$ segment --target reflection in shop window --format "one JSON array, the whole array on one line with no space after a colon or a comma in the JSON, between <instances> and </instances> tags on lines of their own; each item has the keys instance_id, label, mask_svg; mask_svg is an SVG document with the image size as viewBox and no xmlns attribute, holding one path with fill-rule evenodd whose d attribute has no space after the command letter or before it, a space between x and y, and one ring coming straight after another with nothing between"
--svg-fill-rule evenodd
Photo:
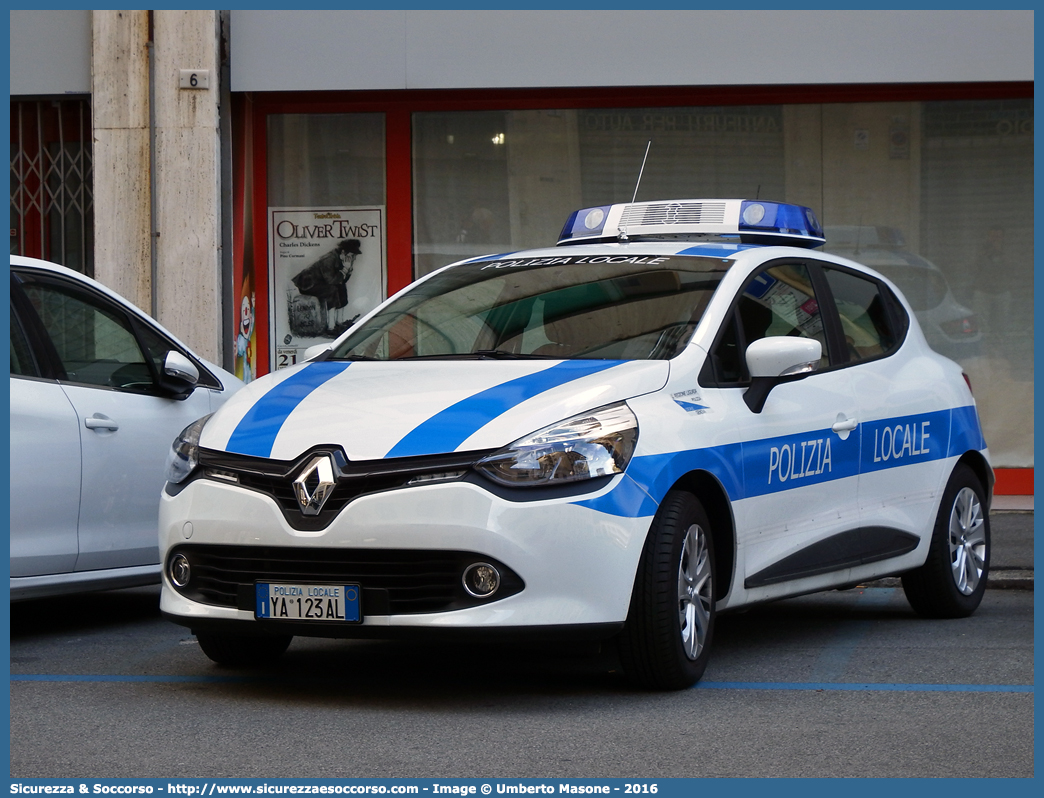
<instances>
[{"instance_id":1,"label":"reflection in shop window","mask_svg":"<svg viewBox=\"0 0 1044 798\"><path fill-rule=\"evenodd\" d=\"M568 215L576 208L631 201L647 144L651 145L637 200L722 197L759 198L812 206L828 228L825 249L877 268L905 292L932 347L958 361L972 378L995 466L1032 466L1033 378L1033 100L933 101L633 109L602 109L416 113L413 117L415 277L462 258L553 245Z\"/></svg>"}]
</instances>

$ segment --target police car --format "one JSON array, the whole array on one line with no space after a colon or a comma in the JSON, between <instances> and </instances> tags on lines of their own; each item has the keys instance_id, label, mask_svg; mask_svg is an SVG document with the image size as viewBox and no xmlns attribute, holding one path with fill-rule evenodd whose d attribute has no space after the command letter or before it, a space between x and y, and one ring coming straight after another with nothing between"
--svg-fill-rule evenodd
<instances>
[{"instance_id":1,"label":"police car","mask_svg":"<svg viewBox=\"0 0 1044 798\"><path fill-rule=\"evenodd\" d=\"M160 514L164 615L194 630L203 651L218 664L255 666L282 654L294 635L332 637L580 635L617 641L622 665L637 683L660 690L697 682L707 665L717 613L772 599L843 587L898 573L914 611L933 618L967 616L980 604L988 575L993 474L969 383L958 365L930 350L908 304L890 281L856 262L812 251L824 242L821 226L809 208L760 200L678 200L586 208L571 215L556 247L472 259L437 270L388 300L310 361L251 383L218 411L188 427L172 446Z\"/></svg>"}]
</instances>

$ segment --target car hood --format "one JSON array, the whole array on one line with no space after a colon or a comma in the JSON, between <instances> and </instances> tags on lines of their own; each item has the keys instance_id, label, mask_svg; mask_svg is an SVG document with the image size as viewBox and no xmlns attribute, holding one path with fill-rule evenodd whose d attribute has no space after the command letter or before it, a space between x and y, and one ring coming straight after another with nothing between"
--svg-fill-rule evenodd
<instances>
[{"instance_id":1,"label":"car hood","mask_svg":"<svg viewBox=\"0 0 1044 798\"><path fill-rule=\"evenodd\" d=\"M668 361L546 360L504 361L475 360L463 361L432 360L380 362L336 361L307 363L252 382L229 399L204 427L200 441L202 448L278 460L293 460L317 445L339 445L351 461L428 455L499 448L541 428L587 410L663 388L669 375Z\"/></svg>"}]
</instances>

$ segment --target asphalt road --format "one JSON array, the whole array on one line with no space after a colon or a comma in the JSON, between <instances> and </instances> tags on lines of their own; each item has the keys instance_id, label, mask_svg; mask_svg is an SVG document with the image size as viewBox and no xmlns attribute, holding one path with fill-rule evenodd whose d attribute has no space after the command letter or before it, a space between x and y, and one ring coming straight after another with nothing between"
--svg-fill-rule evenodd
<instances>
[{"instance_id":1,"label":"asphalt road","mask_svg":"<svg viewBox=\"0 0 1044 798\"><path fill-rule=\"evenodd\" d=\"M869 587L786 600L719 618L714 657L700 687L672 694L635 691L618 673L613 653L589 646L523 647L454 646L296 639L278 668L262 672L231 671L211 665L186 630L163 621L156 609L158 589L147 588L13 605L11 629L11 773L15 778L361 777L707 777L711 776L1030 777L1033 765L1033 590L989 590L979 611L970 619L928 622L912 614L899 588Z\"/></svg>"}]
</instances>

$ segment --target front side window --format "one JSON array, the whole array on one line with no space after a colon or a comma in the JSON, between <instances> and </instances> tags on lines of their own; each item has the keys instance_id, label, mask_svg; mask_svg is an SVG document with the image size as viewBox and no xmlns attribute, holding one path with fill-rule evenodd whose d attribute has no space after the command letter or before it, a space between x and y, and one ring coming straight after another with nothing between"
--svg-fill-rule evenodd
<instances>
[{"instance_id":1,"label":"front side window","mask_svg":"<svg viewBox=\"0 0 1044 798\"><path fill-rule=\"evenodd\" d=\"M755 341L772 336L792 336L810 338L820 341L823 353L820 368L826 368L829 363L828 349L819 300L813 287L808 268L802 264L781 264L764 269L752 278L739 297L723 325L709 361L714 372L700 379L725 385L749 382L750 377L745 358L746 347Z\"/></svg>"},{"instance_id":2,"label":"front side window","mask_svg":"<svg viewBox=\"0 0 1044 798\"><path fill-rule=\"evenodd\" d=\"M18 319L13 300L10 307L10 372L12 376L39 376L39 372L27 337Z\"/></svg>"},{"instance_id":3,"label":"front side window","mask_svg":"<svg viewBox=\"0 0 1044 798\"><path fill-rule=\"evenodd\" d=\"M564 255L550 258L522 258L464 264L439 274L417 286L364 325L332 352L332 358L411 358L524 357L564 359L666 359L675 356L687 344L709 300L728 267L728 261L712 258L685 257Z\"/></svg>"},{"instance_id":4,"label":"front side window","mask_svg":"<svg viewBox=\"0 0 1044 798\"><path fill-rule=\"evenodd\" d=\"M30 281L23 284L23 289L39 317L53 345L69 382L123 389L150 393L155 387L152 371L132 330L126 315L101 300L86 296L63 284L40 281Z\"/></svg>"}]
</instances>

